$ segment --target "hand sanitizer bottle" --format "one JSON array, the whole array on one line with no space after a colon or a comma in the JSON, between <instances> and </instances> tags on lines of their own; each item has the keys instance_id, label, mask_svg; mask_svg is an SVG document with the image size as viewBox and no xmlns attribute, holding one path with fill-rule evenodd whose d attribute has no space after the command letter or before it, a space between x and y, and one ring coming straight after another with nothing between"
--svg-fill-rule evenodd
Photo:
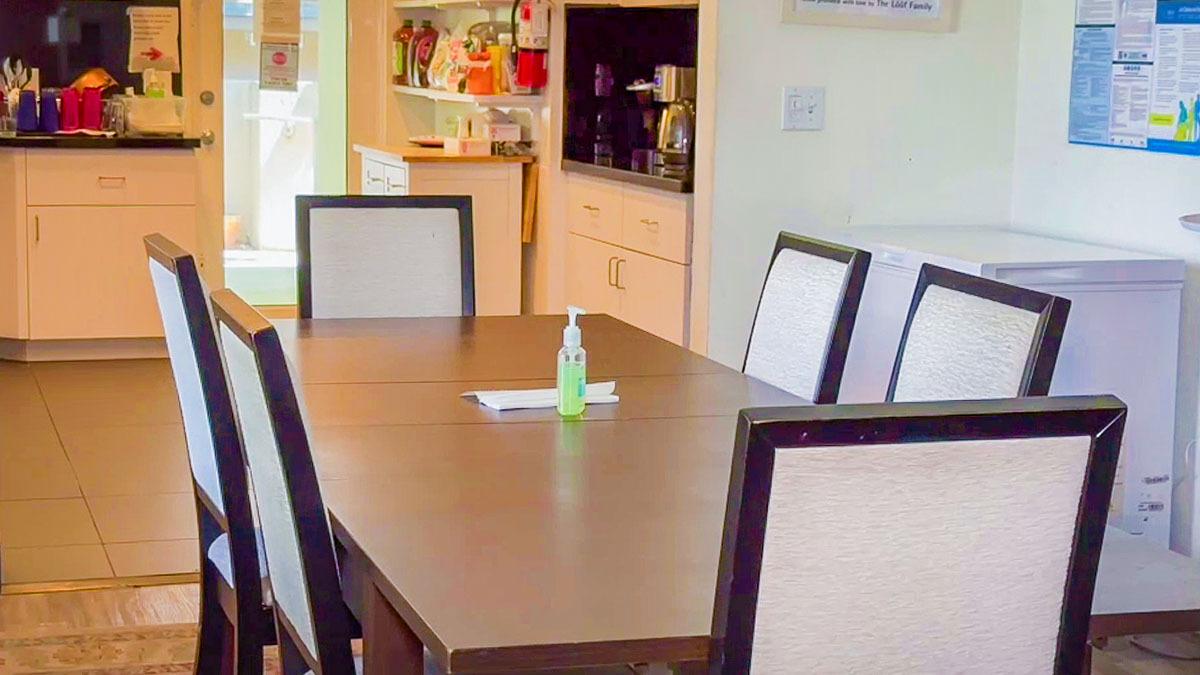
<instances>
[{"instance_id":1,"label":"hand sanitizer bottle","mask_svg":"<svg viewBox=\"0 0 1200 675\"><path fill-rule=\"evenodd\" d=\"M582 414L585 407L586 385L586 351L581 347L582 339L581 331L577 324L577 316L586 314L585 310L574 306L568 306L569 323L563 332L563 346L557 356L557 383L558 401L557 408L560 415L564 417L575 417Z\"/></svg>"}]
</instances>

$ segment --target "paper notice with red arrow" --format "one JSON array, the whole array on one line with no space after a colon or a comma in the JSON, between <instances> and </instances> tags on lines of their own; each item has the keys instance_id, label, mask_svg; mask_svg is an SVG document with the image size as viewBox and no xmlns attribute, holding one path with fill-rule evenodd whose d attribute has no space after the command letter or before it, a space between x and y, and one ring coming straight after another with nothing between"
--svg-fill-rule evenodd
<instances>
[{"instance_id":1,"label":"paper notice with red arrow","mask_svg":"<svg viewBox=\"0 0 1200 675\"><path fill-rule=\"evenodd\" d=\"M151 68L157 71L172 72L180 72L179 41L179 7L161 7L139 6L127 8L130 25L130 36L128 70L132 73L138 73Z\"/></svg>"}]
</instances>

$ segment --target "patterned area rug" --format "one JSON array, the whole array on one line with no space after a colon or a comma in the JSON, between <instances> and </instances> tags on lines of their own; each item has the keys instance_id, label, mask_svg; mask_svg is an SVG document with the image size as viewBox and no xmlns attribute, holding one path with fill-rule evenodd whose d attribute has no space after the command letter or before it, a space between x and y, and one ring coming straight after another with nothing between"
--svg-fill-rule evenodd
<instances>
[{"instance_id":1,"label":"patterned area rug","mask_svg":"<svg viewBox=\"0 0 1200 675\"><path fill-rule=\"evenodd\" d=\"M64 674L87 675L146 675L192 673L197 627L192 624L170 624L165 625L96 630L79 630L20 636L0 634L0 673L8 675ZM266 673L278 672L274 651L269 649L265 656Z\"/></svg>"}]
</instances>

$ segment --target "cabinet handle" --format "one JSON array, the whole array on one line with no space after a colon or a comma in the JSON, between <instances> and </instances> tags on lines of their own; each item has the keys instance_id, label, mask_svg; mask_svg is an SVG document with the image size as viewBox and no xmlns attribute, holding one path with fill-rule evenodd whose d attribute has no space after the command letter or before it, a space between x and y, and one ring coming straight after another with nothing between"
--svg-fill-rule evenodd
<instances>
[{"instance_id":1,"label":"cabinet handle","mask_svg":"<svg viewBox=\"0 0 1200 675\"><path fill-rule=\"evenodd\" d=\"M651 232L655 233L659 232L660 228L660 224L658 221L646 219L643 218L639 221Z\"/></svg>"},{"instance_id":2,"label":"cabinet handle","mask_svg":"<svg viewBox=\"0 0 1200 675\"><path fill-rule=\"evenodd\" d=\"M377 184L384 183L384 179L379 177L375 177L368 175L367 180L369 184Z\"/></svg>"},{"instance_id":3,"label":"cabinet handle","mask_svg":"<svg viewBox=\"0 0 1200 675\"><path fill-rule=\"evenodd\" d=\"M390 182L386 182L386 190L390 191L399 189L402 190L406 188L406 186L399 184L394 184Z\"/></svg>"},{"instance_id":4,"label":"cabinet handle","mask_svg":"<svg viewBox=\"0 0 1200 675\"><path fill-rule=\"evenodd\" d=\"M614 256L609 258L608 265L608 285L614 287L617 285L614 279L614 263L618 262L618 257Z\"/></svg>"},{"instance_id":5,"label":"cabinet handle","mask_svg":"<svg viewBox=\"0 0 1200 675\"><path fill-rule=\"evenodd\" d=\"M117 188L124 187L126 183L126 177L122 176L98 176L98 184L101 189L110 188Z\"/></svg>"},{"instance_id":6,"label":"cabinet handle","mask_svg":"<svg viewBox=\"0 0 1200 675\"><path fill-rule=\"evenodd\" d=\"M40 217L36 215L34 216L35 230L35 243L40 242Z\"/></svg>"},{"instance_id":7,"label":"cabinet handle","mask_svg":"<svg viewBox=\"0 0 1200 675\"><path fill-rule=\"evenodd\" d=\"M596 213L600 211L601 208L586 204L582 204L582 208L592 213Z\"/></svg>"},{"instance_id":8,"label":"cabinet handle","mask_svg":"<svg viewBox=\"0 0 1200 675\"><path fill-rule=\"evenodd\" d=\"M621 285L621 271L623 263L628 262L624 259L618 259L615 266L616 272L616 282L615 286L620 290L626 290L625 286Z\"/></svg>"}]
</instances>

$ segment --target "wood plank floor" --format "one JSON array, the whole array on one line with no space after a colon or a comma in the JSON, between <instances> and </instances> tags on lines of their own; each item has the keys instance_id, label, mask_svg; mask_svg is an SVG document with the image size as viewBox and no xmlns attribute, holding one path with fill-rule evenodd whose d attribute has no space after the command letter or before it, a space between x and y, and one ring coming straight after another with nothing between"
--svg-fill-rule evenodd
<instances>
[{"instance_id":1,"label":"wood plank floor","mask_svg":"<svg viewBox=\"0 0 1200 675\"><path fill-rule=\"evenodd\" d=\"M198 615L198 587L194 584L0 596L0 633L15 634L37 631L132 627L193 622ZM1099 675L1193 675L1200 672L1200 662L1172 661L1155 656L1137 648L1124 639L1113 639L1106 650L1094 654L1093 673Z\"/></svg>"}]
</instances>

